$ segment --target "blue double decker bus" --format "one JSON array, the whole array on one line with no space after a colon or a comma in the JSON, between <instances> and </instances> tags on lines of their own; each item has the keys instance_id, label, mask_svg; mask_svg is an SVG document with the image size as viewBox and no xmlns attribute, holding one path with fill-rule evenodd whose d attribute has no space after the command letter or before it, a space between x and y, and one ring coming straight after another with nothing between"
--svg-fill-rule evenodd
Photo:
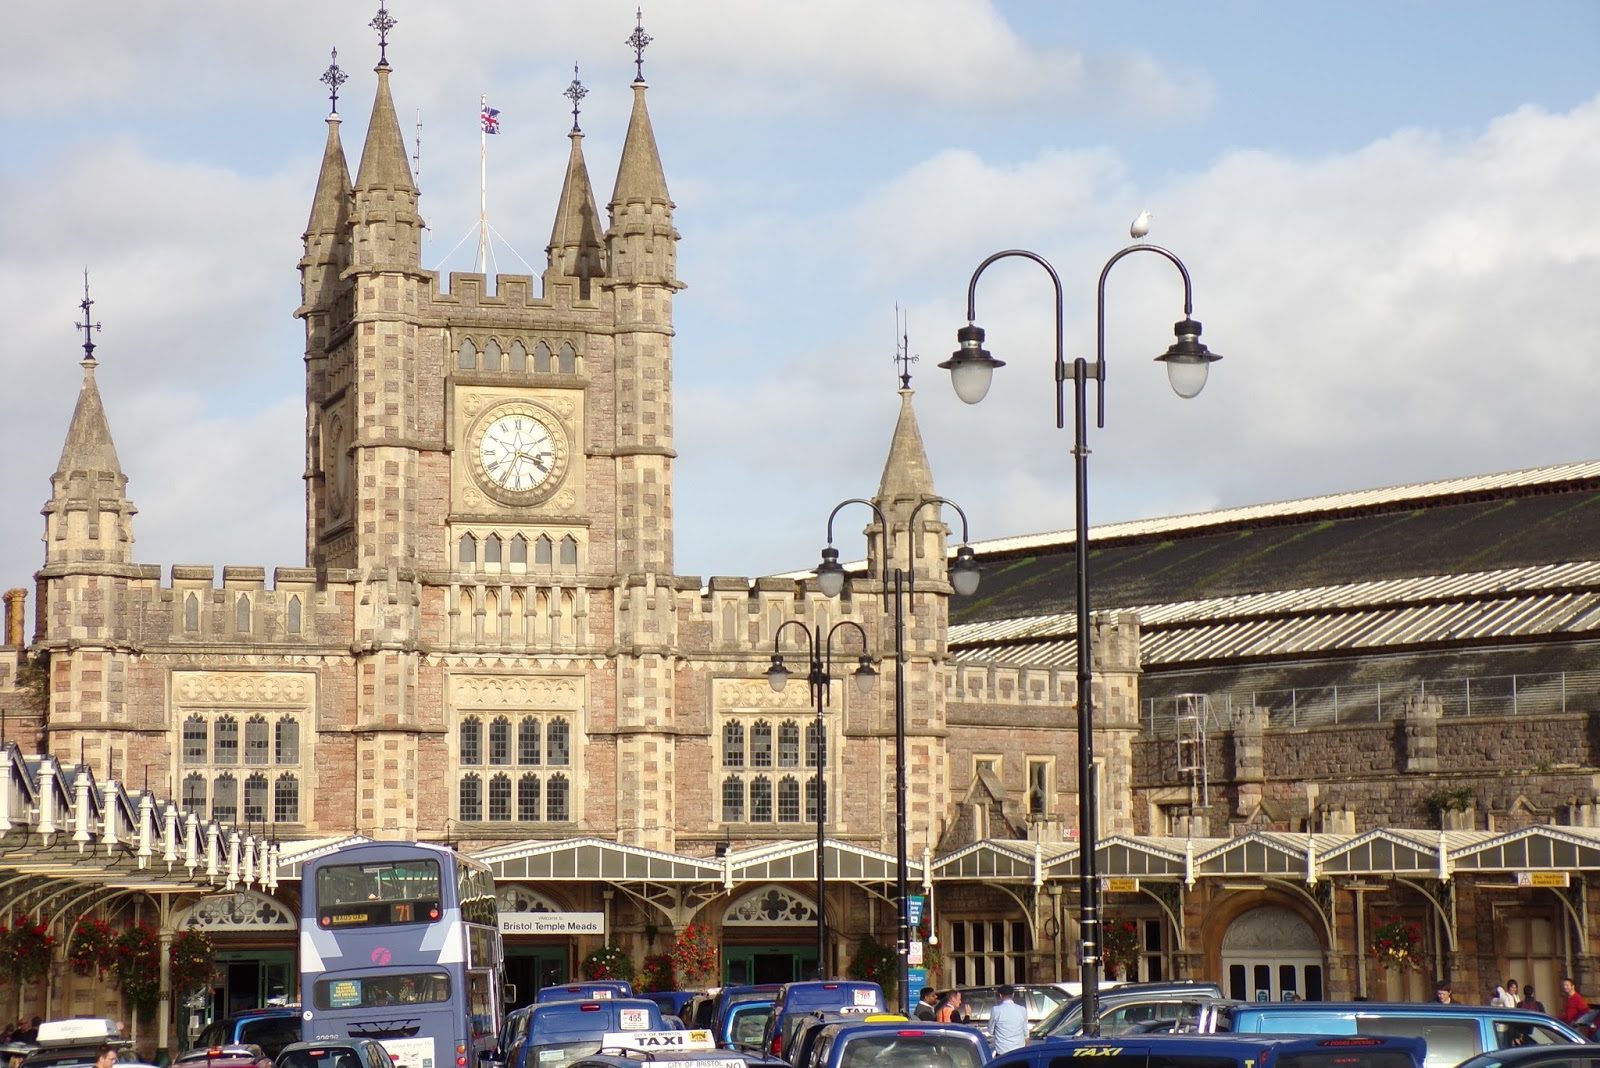
<instances>
[{"instance_id":1,"label":"blue double decker bus","mask_svg":"<svg viewBox=\"0 0 1600 1068\"><path fill-rule=\"evenodd\" d=\"M485 865L446 848L427 844L375 842L352 845L307 863L303 869L300 943L302 1038L310 1043L369 1037L381 1042L399 1068L475 1068L493 1055L502 1015L502 950L492 873Z\"/></svg>"}]
</instances>

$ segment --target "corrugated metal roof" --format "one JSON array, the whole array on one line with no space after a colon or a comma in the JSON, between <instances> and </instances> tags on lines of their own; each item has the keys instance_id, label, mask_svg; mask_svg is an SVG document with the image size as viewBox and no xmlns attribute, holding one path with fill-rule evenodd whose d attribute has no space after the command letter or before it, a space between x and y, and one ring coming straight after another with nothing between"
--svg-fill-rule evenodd
<instances>
[{"instance_id":1,"label":"corrugated metal roof","mask_svg":"<svg viewBox=\"0 0 1600 1068\"><path fill-rule=\"evenodd\" d=\"M1368 582L1130 607L1141 622L1141 661L1147 665L1254 657L1301 655L1317 652L1529 636L1600 632L1600 560L1542 566ZM960 659L1055 667L1075 666L1076 613L1053 613L1032 617L953 625L949 643Z\"/></svg>"},{"instance_id":2,"label":"corrugated metal roof","mask_svg":"<svg viewBox=\"0 0 1600 1068\"><path fill-rule=\"evenodd\" d=\"M1316 496L1286 501L1221 509L1214 511L1090 526L1090 541L1138 537L1348 510L1511 489L1600 477L1600 459L1506 472ZM1074 542L1075 530L1058 531L973 542L979 556L1059 547Z\"/></svg>"}]
</instances>

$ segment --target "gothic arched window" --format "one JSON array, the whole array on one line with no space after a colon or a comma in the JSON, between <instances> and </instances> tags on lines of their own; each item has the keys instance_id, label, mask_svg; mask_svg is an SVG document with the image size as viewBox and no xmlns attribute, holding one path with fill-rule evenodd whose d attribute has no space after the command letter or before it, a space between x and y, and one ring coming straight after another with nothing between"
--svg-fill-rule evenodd
<instances>
[{"instance_id":1,"label":"gothic arched window","mask_svg":"<svg viewBox=\"0 0 1600 1068\"><path fill-rule=\"evenodd\" d=\"M238 763L239 723L233 716L225 715L216 720L213 741L213 764L232 765Z\"/></svg>"},{"instance_id":2,"label":"gothic arched window","mask_svg":"<svg viewBox=\"0 0 1600 1068\"><path fill-rule=\"evenodd\" d=\"M518 725L518 763L525 765L540 765L540 734L542 726L541 721L533 717L524 717Z\"/></svg>"},{"instance_id":3,"label":"gothic arched window","mask_svg":"<svg viewBox=\"0 0 1600 1068\"><path fill-rule=\"evenodd\" d=\"M736 775L731 775L724 779L722 787L722 822L744 822L744 786L743 779Z\"/></svg>"},{"instance_id":4,"label":"gothic arched window","mask_svg":"<svg viewBox=\"0 0 1600 1068\"><path fill-rule=\"evenodd\" d=\"M198 818L204 819L207 794L207 784L204 776L198 773L191 773L184 778L182 789L182 804L186 810L195 813Z\"/></svg>"},{"instance_id":5,"label":"gothic arched window","mask_svg":"<svg viewBox=\"0 0 1600 1068\"><path fill-rule=\"evenodd\" d=\"M773 821L773 797L771 780L764 776L758 776L750 783L750 823L769 823Z\"/></svg>"},{"instance_id":6,"label":"gothic arched window","mask_svg":"<svg viewBox=\"0 0 1600 1068\"><path fill-rule=\"evenodd\" d=\"M535 564L548 565L552 563L552 553L553 545L551 539L545 535L540 535L535 542Z\"/></svg>"},{"instance_id":7,"label":"gothic arched window","mask_svg":"<svg viewBox=\"0 0 1600 1068\"><path fill-rule=\"evenodd\" d=\"M489 820L494 821L509 821L511 817L511 806L512 790L510 778L504 774L497 774L492 777L489 784Z\"/></svg>"},{"instance_id":8,"label":"gothic arched window","mask_svg":"<svg viewBox=\"0 0 1600 1068\"><path fill-rule=\"evenodd\" d=\"M547 373L551 371L552 357L551 349L543 340L535 345L533 366L535 372Z\"/></svg>"},{"instance_id":9,"label":"gothic arched window","mask_svg":"<svg viewBox=\"0 0 1600 1068\"><path fill-rule=\"evenodd\" d=\"M184 603L184 630L192 632L199 630L199 602L195 593L191 592L186 595Z\"/></svg>"},{"instance_id":10,"label":"gothic arched window","mask_svg":"<svg viewBox=\"0 0 1600 1068\"><path fill-rule=\"evenodd\" d=\"M300 634L302 630L302 604L299 596L295 595L290 598L287 609L287 616L286 629L289 634Z\"/></svg>"},{"instance_id":11,"label":"gothic arched window","mask_svg":"<svg viewBox=\"0 0 1600 1068\"><path fill-rule=\"evenodd\" d=\"M249 596L242 593L238 598L236 604L236 630L240 633L249 633L251 629L251 608Z\"/></svg>"},{"instance_id":12,"label":"gothic arched window","mask_svg":"<svg viewBox=\"0 0 1600 1068\"><path fill-rule=\"evenodd\" d=\"M275 726L275 760L278 765L298 765L298 721L293 717L285 717L278 720Z\"/></svg>"},{"instance_id":13,"label":"gothic arched window","mask_svg":"<svg viewBox=\"0 0 1600 1068\"><path fill-rule=\"evenodd\" d=\"M264 716L258 714L250 717L245 724L245 747L244 756L246 764L268 764L270 759L270 727Z\"/></svg>"},{"instance_id":14,"label":"gothic arched window","mask_svg":"<svg viewBox=\"0 0 1600 1068\"><path fill-rule=\"evenodd\" d=\"M799 784L793 776L785 776L778 784L778 823L797 823L800 818L800 793Z\"/></svg>"},{"instance_id":15,"label":"gothic arched window","mask_svg":"<svg viewBox=\"0 0 1600 1068\"><path fill-rule=\"evenodd\" d=\"M489 764L494 765L505 765L511 762L510 740L511 736L511 728L509 719L503 716L499 716L490 722L489 733Z\"/></svg>"},{"instance_id":16,"label":"gothic arched window","mask_svg":"<svg viewBox=\"0 0 1600 1068\"><path fill-rule=\"evenodd\" d=\"M299 822L299 794L297 778L291 774L279 775L274 787L274 820L278 822Z\"/></svg>"},{"instance_id":17,"label":"gothic arched window","mask_svg":"<svg viewBox=\"0 0 1600 1068\"><path fill-rule=\"evenodd\" d=\"M575 350L570 342L563 342L559 351L558 364L559 372L565 374L575 373L575 365L576 355Z\"/></svg>"},{"instance_id":18,"label":"gothic arched window","mask_svg":"<svg viewBox=\"0 0 1600 1068\"><path fill-rule=\"evenodd\" d=\"M484 541L484 563L489 564L500 564L502 555L502 542L498 534L490 534Z\"/></svg>"},{"instance_id":19,"label":"gothic arched window","mask_svg":"<svg viewBox=\"0 0 1600 1068\"><path fill-rule=\"evenodd\" d=\"M744 766L744 725L736 721L729 721L723 728L723 767L739 768Z\"/></svg>"},{"instance_id":20,"label":"gothic arched window","mask_svg":"<svg viewBox=\"0 0 1600 1068\"><path fill-rule=\"evenodd\" d=\"M569 784L565 775L557 774L550 776L547 786L546 805L546 819L553 822L562 822L570 819L569 804Z\"/></svg>"},{"instance_id":21,"label":"gothic arched window","mask_svg":"<svg viewBox=\"0 0 1600 1068\"><path fill-rule=\"evenodd\" d=\"M785 721L779 728L779 766L788 768L797 767L799 763L799 747L800 737L798 724L793 721Z\"/></svg>"},{"instance_id":22,"label":"gothic arched window","mask_svg":"<svg viewBox=\"0 0 1600 1068\"><path fill-rule=\"evenodd\" d=\"M519 534L511 539L510 544L509 563L514 564L527 564L527 540L523 535Z\"/></svg>"},{"instance_id":23,"label":"gothic arched window","mask_svg":"<svg viewBox=\"0 0 1600 1068\"><path fill-rule=\"evenodd\" d=\"M567 766L570 758L570 726L565 719L558 718L550 721L547 732L547 764L554 766Z\"/></svg>"},{"instance_id":24,"label":"gothic arched window","mask_svg":"<svg viewBox=\"0 0 1600 1068\"><path fill-rule=\"evenodd\" d=\"M209 738L208 722L200 715L191 715L185 719L182 734L182 758L184 764L205 764Z\"/></svg>"},{"instance_id":25,"label":"gothic arched window","mask_svg":"<svg viewBox=\"0 0 1600 1068\"><path fill-rule=\"evenodd\" d=\"M517 794L517 819L526 822L538 821L540 817L540 780L538 775L524 774L519 778Z\"/></svg>"},{"instance_id":26,"label":"gothic arched window","mask_svg":"<svg viewBox=\"0 0 1600 1068\"><path fill-rule=\"evenodd\" d=\"M527 364L527 353L522 341L518 340L512 342L509 352L509 370L513 372L524 372Z\"/></svg>"},{"instance_id":27,"label":"gothic arched window","mask_svg":"<svg viewBox=\"0 0 1600 1068\"><path fill-rule=\"evenodd\" d=\"M486 344L484 349L482 363L485 370L496 371L501 370L501 348L496 340L490 339Z\"/></svg>"},{"instance_id":28,"label":"gothic arched window","mask_svg":"<svg viewBox=\"0 0 1600 1068\"><path fill-rule=\"evenodd\" d=\"M461 720L459 728L460 764L468 766L483 764L482 751L482 722L474 716Z\"/></svg>"},{"instance_id":29,"label":"gothic arched window","mask_svg":"<svg viewBox=\"0 0 1600 1068\"><path fill-rule=\"evenodd\" d=\"M237 782L231 774L224 774L217 777L213 785L212 819L220 823L235 823L238 818L238 803Z\"/></svg>"},{"instance_id":30,"label":"gothic arched window","mask_svg":"<svg viewBox=\"0 0 1600 1068\"><path fill-rule=\"evenodd\" d=\"M244 819L248 822L265 822L267 813L268 785L266 776L260 772L247 777L244 784Z\"/></svg>"},{"instance_id":31,"label":"gothic arched window","mask_svg":"<svg viewBox=\"0 0 1600 1068\"><path fill-rule=\"evenodd\" d=\"M477 366L477 350L470 338L462 341L458 354L458 368L462 370L475 370Z\"/></svg>"},{"instance_id":32,"label":"gothic arched window","mask_svg":"<svg viewBox=\"0 0 1600 1068\"><path fill-rule=\"evenodd\" d=\"M574 537L568 535L562 538L560 545L560 564L574 567L578 562L577 543Z\"/></svg>"},{"instance_id":33,"label":"gothic arched window","mask_svg":"<svg viewBox=\"0 0 1600 1068\"><path fill-rule=\"evenodd\" d=\"M459 801L458 818L464 821L482 821L482 806L481 781L476 774L464 776L459 785Z\"/></svg>"},{"instance_id":34,"label":"gothic arched window","mask_svg":"<svg viewBox=\"0 0 1600 1068\"><path fill-rule=\"evenodd\" d=\"M461 536L458 548L458 562L462 564L476 564L477 558L477 543L475 538L471 533Z\"/></svg>"}]
</instances>

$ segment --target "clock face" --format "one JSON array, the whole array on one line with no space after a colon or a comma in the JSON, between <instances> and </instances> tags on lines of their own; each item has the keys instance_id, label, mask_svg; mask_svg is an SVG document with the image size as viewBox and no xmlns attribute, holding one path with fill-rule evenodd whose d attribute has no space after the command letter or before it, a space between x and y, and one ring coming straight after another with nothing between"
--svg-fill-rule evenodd
<instances>
[{"instance_id":1,"label":"clock face","mask_svg":"<svg viewBox=\"0 0 1600 1068\"><path fill-rule=\"evenodd\" d=\"M339 415L334 415L328 424L329 455L326 462L328 502L330 514L334 517L342 516L345 512L348 501L351 472L350 440L343 418Z\"/></svg>"},{"instance_id":2,"label":"clock face","mask_svg":"<svg viewBox=\"0 0 1600 1068\"><path fill-rule=\"evenodd\" d=\"M491 413L476 437L474 465L487 483L509 495L524 499L557 484L564 457L564 442L554 422L528 405L520 404Z\"/></svg>"}]
</instances>

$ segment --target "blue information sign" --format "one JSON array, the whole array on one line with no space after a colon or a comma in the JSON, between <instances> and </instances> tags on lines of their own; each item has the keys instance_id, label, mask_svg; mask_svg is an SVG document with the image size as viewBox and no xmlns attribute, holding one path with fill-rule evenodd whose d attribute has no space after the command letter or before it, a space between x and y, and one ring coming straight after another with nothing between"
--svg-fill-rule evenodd
<instances>
[{"instance_id":1,"label":"blue information sign","mask_svg":"<svg viewBox=\"0 0 1600 1068\"><path fill-rule=\"evenodd\" d=\"M921 967L908 968L908 978L907 983L910 995L910 1000L914 1009L922 989L929 985L929 976L927 970Z\"/></svg>"}]
</instances>

